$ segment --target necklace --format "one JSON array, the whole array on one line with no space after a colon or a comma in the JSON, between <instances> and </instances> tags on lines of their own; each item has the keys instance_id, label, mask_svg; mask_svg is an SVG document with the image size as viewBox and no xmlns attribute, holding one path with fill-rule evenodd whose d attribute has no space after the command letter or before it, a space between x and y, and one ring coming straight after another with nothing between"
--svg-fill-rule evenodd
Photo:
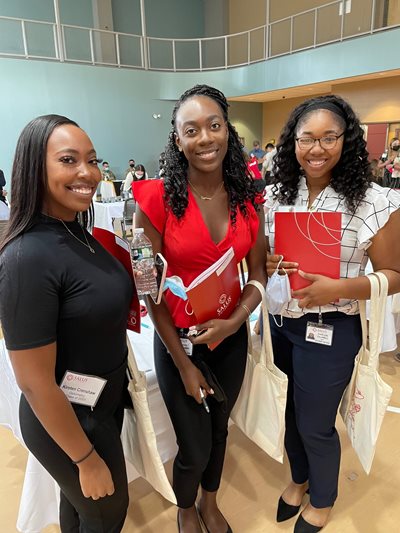
<instances>
[{"instance_id":1,"label":"necklace","mask_svg":"<svg viewBox=\"0 0 400 533\"><path fill-rule=\"evenodd\" d=\"M224 183L223 180L220 185L211 197L203 196L194 186L190 180L188 180L189 183L191 187L194 191L201 199L201 200L208 201L212 200L222 188Z\"/></svg>"},{"instance_id":2,"label":"necklace","mask_svg":"<svg viewBox=\"0 0 400 533\"><path fill-rule=\"evenodd\" d=\"M89 249L92 254L96 253L92 246L89 243L87 238L83 227L79 224L86 242L84 242L75 235L68 227L63 220L46 214L45 216L47 216L62 223L62 224L70 235L76 239L76 240Z\"/></svg>"}]
</instances>

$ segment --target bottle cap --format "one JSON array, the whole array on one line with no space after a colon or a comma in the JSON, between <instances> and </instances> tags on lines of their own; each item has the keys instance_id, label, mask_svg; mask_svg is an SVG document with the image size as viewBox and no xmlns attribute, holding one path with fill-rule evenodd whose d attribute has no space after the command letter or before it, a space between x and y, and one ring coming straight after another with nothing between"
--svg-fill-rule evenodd
<instances>
[{"instance_id":1,"label":"bottle cap","mask_svg":"<svg viewBox=\"0 0 400 533\"><path fill-rule=\"evenodd\" d=\"M136 233L144 233L144 228L135 228L134 231Z\"/></svg>"}]
</instances>

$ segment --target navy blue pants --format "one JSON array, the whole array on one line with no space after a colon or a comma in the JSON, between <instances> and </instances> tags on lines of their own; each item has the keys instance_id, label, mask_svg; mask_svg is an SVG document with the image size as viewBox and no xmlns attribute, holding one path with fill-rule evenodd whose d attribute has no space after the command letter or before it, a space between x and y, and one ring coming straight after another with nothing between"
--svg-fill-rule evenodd
<instances>
[{"instance_id":1,"label":"navy blue pants","mask_svg":"<svg viewBox=\"0 0 400 533\"><path fill-rule=\"evenodd\" d=\"M275 360L278 367L287 374L289 381L286 414L286 423L285 446L289 459L293 482L300 484L309 481L311 504L317 508L331 507L337 498L338 477L340 462L340 442L335 426L335 420L342 395L351 377L355 358L361 346L362 340L361 326L359 315L352 316L337 312L323 313L323 323L334 325L333 342L331 347L305 341L307 321L318 322L318 314L308 314L300 318L283 318L283 327L277 327L271 317L270 321Z\"/></svg>"}]
</instances>

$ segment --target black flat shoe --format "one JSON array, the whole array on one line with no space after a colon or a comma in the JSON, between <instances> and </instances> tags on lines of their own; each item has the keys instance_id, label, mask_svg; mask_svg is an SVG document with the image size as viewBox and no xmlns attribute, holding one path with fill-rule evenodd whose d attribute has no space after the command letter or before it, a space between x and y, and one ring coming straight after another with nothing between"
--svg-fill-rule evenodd
<instances>
[{"instance_id":1,"label":"black flat shoe","mask_svg":"<svg viewBox=\"0 0 400 533\"><path fill-rule=\"evenodd\" d=\"M303 518L302 514L301 513L297 520L294 529L294 533L316 533L322 530L323 526L322 527L313 525L309 523Z\"/></svg>"},{"instance_id":2,"label":"black flat shoe","mask_svg":"<svg viewBox=\"0 0 400 533\"><path fill-rule=\"evenodd\" d=\"M209 529L208 529L206 524L201 514L199 506L196 506L199 519L201 524L207 532L208 533L210 533ZM227 528L226 533L233 533L231 528L227 522Z\"/></svg>"},{"instance_id":3,"label":"black flat shoe","mask_svg":"<svg viewBox=\"0 0 400 533\"><path fill-rule=\"evenodd\" d=\"M287 503L283 500L282 495L279 499L278 504L276 520L278 522L282 522L287 520L297 515L300 509L301 505L294 506Z\"/></svg>"}]
</instances>

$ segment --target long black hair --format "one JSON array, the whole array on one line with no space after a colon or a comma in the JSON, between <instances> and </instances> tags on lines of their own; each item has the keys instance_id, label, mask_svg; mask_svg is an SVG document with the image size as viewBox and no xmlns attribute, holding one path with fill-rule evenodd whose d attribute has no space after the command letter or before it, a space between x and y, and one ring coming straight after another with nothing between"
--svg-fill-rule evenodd
<instances>
[{"instance_id":1,"label":"long black hair","mask_svg":"<svg viewBox=\"0 0 400 533\"><path fill-rule=\"evenodd\" d=\"M255 199L256 194L253 181L249 174L243 154L243 149L236 131L228 119L228 109L229 105L223 93L217 89L206 85L196 85L182 94L173 109L171 122L172 127L165 150L164 175L164 184L166 201L177 218L182 218L188 205L188 179L187 174L188 162L184 154L178 150L175 139L177 134L176 125L176 116L181 106L186 100L198 96L205 96L215 101L220 107L228 129L228 148L223 163L223 175L224 185L229 197L231 221L235 225L237 208L247 217L246 202L250 200L257 210Z\"/></svg>"},{"instance_id":2,"label":"long black hair","mask_svg":"<svg viewBox=\"0 0 400 533\"><path fill-rule=\"evenodd\" d=\"M274 159L274 184L273 193L280 203L293 205L298 194L298 184L302 174L302 170L295 154L296 133L299 127L308 117L312 113L321 108L331 110L338 122L344 128L343 147L340 159L336 166L332 169L332 174L330 185L335 191L345 199L346 206L352 214L364 198L367 190L371 184L372 173L368 158L364 137L364 132L356 115L350 105L337 95L327 95L306 100L294 109L282 131L277 148L277 153Z\"/></svg>"},{"instance_id":3,"label":"long black hair","mask_svg":"<svg viewBox=\"0 0 400 533\"><path fill-rule=\"evenodd\" d=\"M11 191L11 208L9 222L0 244L0 251L12 240L29 229L33 225L36 218L41 212L47 185L46 157L48 140L54 129L62 125L73 125L79 127L77 123L63 116L52 114L37 117L27 124L21 133L17 143L12 170ZM93 210L92 205L89 210L78 214L77 219L83 226L88 227L92 225L93 217Z\"/></svg>"}]
</instances>

